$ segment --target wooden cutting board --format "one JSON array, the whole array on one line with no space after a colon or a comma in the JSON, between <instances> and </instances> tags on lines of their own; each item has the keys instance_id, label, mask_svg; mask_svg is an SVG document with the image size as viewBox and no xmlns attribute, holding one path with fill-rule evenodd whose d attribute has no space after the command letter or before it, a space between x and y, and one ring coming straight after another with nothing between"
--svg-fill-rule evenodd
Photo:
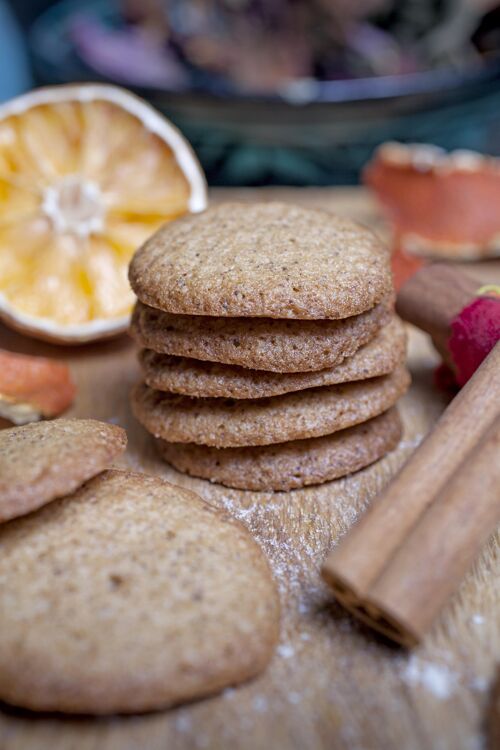
<instances>
[{"instance_id":1,"label":"wooden cutting board","mask_svg":"<svg viewBox=\"0 0 500 750\"><path fill-rule=\"evenodd\" d=\"M134 346L125 337L112 343L65 350L39 344L0 328L0 346L18 351L56 356L70 363L79 391L71 416L100 418L126 427L130 445L120 465L161 476L198 492L206 501L230 510L251 529L269 557L281 592L283 608L281 642L271 666L262 677L242 687L226 690L222 695L164 713L127 718L87 719L38 716L3 706L0 721L0 750L185 750L193 748L220 750L320 750L480 750L490 680L500 653L500 598L498 594L499 553L498 538L492 540L425 643L411 655L390 645L356 624L337 606L318 575L319 565L328 551L412 451L445 407L447 399L433 388L433 370L437 359L423 333L410 329L409 364L414 382L401 404L406 433L398 449L376 465L349 478L318 487L286 493L256 493L231 490L179 474L158 460L151 440L131 415L127 393L138 377ZM253 200L273 197L314 206L324 206L355 217L384 231L372 204L362 190L275 190L217 190L211 198ZM498 262L473 267L476 276L489 280L500 277Z\"/></svg>"}]
</instances>

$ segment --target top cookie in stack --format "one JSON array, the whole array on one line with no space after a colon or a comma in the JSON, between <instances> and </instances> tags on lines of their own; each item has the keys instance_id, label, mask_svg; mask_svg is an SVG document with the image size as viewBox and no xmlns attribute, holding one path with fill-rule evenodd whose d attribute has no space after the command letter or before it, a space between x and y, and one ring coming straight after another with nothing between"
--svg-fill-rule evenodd
<instances>
[{"instance_id":1,"label":"top cookie in stack","mask_svg":"<svg viewBox=\"0 0 500 750\"><path fill-rule=\"evenodd\" d=\"M289 489L332 479L366 466L394 447L400 436L400 422L392 406L408 386L409 377L404 367L405 334L393 311L393 294L389 255L373 234L351 221L325 212L278 203L248 204L223 204L170 223L158 231L136 254L130 266L130 281L138 299L132 323L132 335L144 349L140 354L145 382L136 388L131 399L136 416L159 441L160 452L171 464L186 472L232 486L250 489Z\"/></svg>"}]
</instances>

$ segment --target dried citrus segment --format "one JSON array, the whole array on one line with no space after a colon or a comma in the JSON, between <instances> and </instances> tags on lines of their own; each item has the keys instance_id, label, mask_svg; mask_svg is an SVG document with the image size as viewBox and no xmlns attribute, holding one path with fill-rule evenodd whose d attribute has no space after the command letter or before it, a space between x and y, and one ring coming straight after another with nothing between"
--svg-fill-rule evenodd
<instances>
[{"instance_id":1,"label":"dried citrus segment","mask_svg":"<svg viewBox=\"0 0 500 750\"><path fill-rule=\"evenodd\" d=\"M53 417L67 409L75 397L75 388L70 375L69 368L65 365L46 358L29 356L0 350L0 416L16 424L24 424L31 421L36 421L44 417Z\"/></svg>"},{"instance_id":2,"label":"dried citrus segment","mask_svg":"<svg viewBox=\"0 0 500 750\"><path fill-rule=\"evenodd\" d=\"M202 170L187 142L171 124L146 103L118 87L88 84L40 89L0 106L0 317L36 337L63 342L81 342L112 335L126 329L134 298L127 279L127 267L133 253L160 225L187 212L206 208L206 187Z\"/></svg>"}]
</instances>

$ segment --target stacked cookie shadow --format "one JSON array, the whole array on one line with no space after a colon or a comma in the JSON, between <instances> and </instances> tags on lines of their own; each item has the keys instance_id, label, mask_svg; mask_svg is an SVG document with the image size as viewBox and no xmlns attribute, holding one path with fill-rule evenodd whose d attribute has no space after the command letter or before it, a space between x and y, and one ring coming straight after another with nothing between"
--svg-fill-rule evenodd
<instances>
[{"instance_id":1,"label":"stacked cookie shadow","mask_svg":"<svg viewBox=\"0 0 500 750\"><path fill-rule=\"evenodd\" d=\"M329 213L276 203L260 204L223 204L164 226L136 253L130 268L130 281L138 299L131 327L132 335L141 347L140 360L145 380L132 391L132 407L137 418L156 439L162 457L178 470L236 488L259 490L285 490L335 479L365 467L395 447L402 433L395 403L408 387L409 376L405 367L405 332L393 311L394 298L389 255L369 230Z\"/></svg>"}]
</instances>

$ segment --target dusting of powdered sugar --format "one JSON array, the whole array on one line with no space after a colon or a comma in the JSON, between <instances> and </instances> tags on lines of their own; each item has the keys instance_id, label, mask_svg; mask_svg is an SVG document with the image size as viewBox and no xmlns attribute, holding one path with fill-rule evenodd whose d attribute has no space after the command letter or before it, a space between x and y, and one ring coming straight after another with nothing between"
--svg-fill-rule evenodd
<instances>
[{"instance_id":1,"label":"dusting of powdered sugar","mask_svg":"<svg viewBox=\"0 0 500 750\"><path fill-rule=\"evenodd\" d=\"M320 536L315 545L303 538L291 538L278 520L284 510L284 502L290 502L293 509L293 499L283 493L252 495L248 504L242 504L241 493L235 496L230 492L217 494L216 503L247 526L261 546L270 564L281 595L282 601L289 613L305 614L325 591L324 585L318 574L318 562L326 553L320 545ZM325 523L324 519L317 517L317 524Z\"/></svg>"},{"instance_id":2,"label":"dusting of powdered sugar","mask_svg":"<svg viewBox=\"0 0 500 750\"><path fill-rule=\"evenodd\" d=\"M252 701L252 708L258 713L265 713L269 710L269 705L268 701L266 697L262 695L256 695Z\"/></svg>"},{"instance_id":3,"label":"dusting of powdered sugar","mask_svg":"<svg viewBox=\"0 0 500 750\"><path fill-rule=\"evenodd\" d=\"M425 436L421 434L417 434L417 435L410 439L404 440L401 441L398 446L398 450L405 453L411 453L419 446Z\"/></svg>"},{"instance_id":4,"label":"dusting of powdered sugar","mask_svg":"<svg viewBox=\"0 0 500 750\"><path fill-rule=\"evenodd\" d=\"M439 700L447 700L453 695L457 688L458 682L458 675L446 665L424 660L416 656L412 656L408 662L402 674L402 678L408 685L415 686L421 686Z\"/></svg>"},{"instance_id":5,"label":"dusting of powdered sugar","mask_svg":"<svg viewBox=\"0 0 500 750\"><path fill-rule=\"evenodd\" d=\"M280 591L282 608L281 639L265 678L273 687L269 691L264 681L224 690L220 699L221 736L228 747L243 734L251 733L253 727L270 728L275 716L296 716L302 711L309 710L320 697L337 708L345 705L346 714L337 730L348 748L365 750L365 739L355 716L348 713L348 703L356 693L356 683L352 675L358 667L357 652L361 651L365 672L375 676L381 669L392 675L392 685L384 696L366 689L363 695L363 705L375 713L397 695L404 701L418 695L420 700L441 703L444 711L450 709L445 703L457 698L465 688L479 695L488 687L488 680L470 664L463 664L460 655L435 645L424 652L420 650L409 657L388 651L376 638L370 638L359 625L336 605L330 591L321 578L319 568L328 550L335 545L422 440L422 434L400 442L398 450L386 457L383 471L366 470L319 488L305 499L301 490L288 493L248 493L229 489L165 471L166 479L194 490L211 504L226 511L245 525L257 540L268 560ZM175 729L194 750L204 747L204 724L209 708L201 705L178 714ZM470 627L479 630L484 622L482 614L469 614ZM331 658L337 677L333 678L325 661ZM314 678L303 679L314 668ZM320 665L316 659L319 652L322 660ZM343 698L344 684L347 698Z\"/></svg>"},{"instance_id":6,"label":"dusting of powdered sugar","mask_svg":"<svg viewBox=\"0 0 500 750\"><path fill-rule=\"evenodd\" d=\"M489 681L484 677L477 676L470 680L470 687L473 691L482 693L487 691L489 687Z\"/></svg>"},{"instance_id":7,"label":"dusting of powdered sugar","mask_svg":"<svg viewBox=\"0 0 500 750\"><path fill-rule=\"evenodd\" d=\"M277 647L276 652L281 658L289 659L295 655L295 651L293 647L288 644L282 644Z\"/></svg>"},{"instance_id":8,"label":"dusting of powdered sugar","mask_svg":"<svg viewBox=\"0 0 500 750\"><path fill-rule=\"evenodd\" d=\"M191 731L192 726L192 722L189 716L184 710L180 710L176 717L175 722L175 727L178 732L183 733L187 733Z\"/></svg>"},{"instance_id":9,"label":"dusting of powdered sugar","mask_svg":"<svg viewBox=\"0 0 500 750\"><path fill-rule=\"evenodd\" d=\"M124 426L124 421L121 417L112 415L114 416L112 416L108 417L107 422L118 426Z\"/></svg>"}]
</instances>

